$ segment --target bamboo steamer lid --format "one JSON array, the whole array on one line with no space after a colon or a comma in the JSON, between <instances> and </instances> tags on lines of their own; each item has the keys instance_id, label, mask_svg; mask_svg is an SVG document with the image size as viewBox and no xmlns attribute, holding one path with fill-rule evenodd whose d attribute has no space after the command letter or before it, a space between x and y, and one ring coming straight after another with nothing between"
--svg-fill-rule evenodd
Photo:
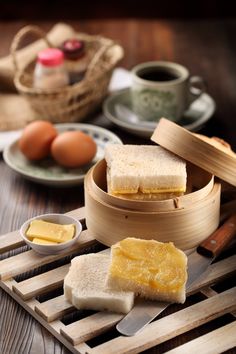
<instances>
[{"instance_id":1,"label":"bamboo steamer lid","mask_svg":"<svg viewBox=\"0 0 236 354\"><path fill-rule=\"evenodd\" d=\"M177 155L209 172L236 187L236 154L231 150L230 146L226 146L226 143L210 138L192 133L176 124L164 118L162 118L159 123L152 136L151 140Z\"/></svg>"}]
</instances>

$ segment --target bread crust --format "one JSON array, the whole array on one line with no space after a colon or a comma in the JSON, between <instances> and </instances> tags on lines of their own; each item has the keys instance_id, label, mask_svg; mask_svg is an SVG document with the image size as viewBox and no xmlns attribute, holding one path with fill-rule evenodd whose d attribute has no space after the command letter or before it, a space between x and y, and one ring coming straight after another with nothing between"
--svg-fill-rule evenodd
<instances>
[{"instance_id":1,"label":"bread crust","mask_svg":"<svg viewBox=\"0 0 236 354\"><path fill-rule=\"evenodd\" d=\"M98 254L88 254L76 257L73 259L69 271L64 280L64 294L67 300L71 302L77 309L87 309L101 311L107 310L109 311L127 314L133 306L134 300L134 293L115 289L108 288L106 284L106 278L110 262L110 258L108 255Z\"/></svg>"}]
</instances>

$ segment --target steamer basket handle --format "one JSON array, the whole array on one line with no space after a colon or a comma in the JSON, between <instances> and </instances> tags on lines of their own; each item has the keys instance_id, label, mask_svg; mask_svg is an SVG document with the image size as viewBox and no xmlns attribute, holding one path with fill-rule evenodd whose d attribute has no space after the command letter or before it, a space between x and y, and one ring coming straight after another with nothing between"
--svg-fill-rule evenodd
<instances>
[{"instance_id":1,"label":"steamer basket handle","mask_svg":"<svg viewBox=\"0 0 236 354\"><path fill-rule=\"evenodd\" d=\"M27 35L32 34L33 34L42 39L45 41L48 47L52 47L52 45L49 40L48 40L45 32L40 28L37 26L30 25L23 27L15 36L11 45L10 51L15 69L16 73L17 72L21 69L20 68L17 61L17 51L24 37L25 38Z\"/></svg>"}]
</instances>

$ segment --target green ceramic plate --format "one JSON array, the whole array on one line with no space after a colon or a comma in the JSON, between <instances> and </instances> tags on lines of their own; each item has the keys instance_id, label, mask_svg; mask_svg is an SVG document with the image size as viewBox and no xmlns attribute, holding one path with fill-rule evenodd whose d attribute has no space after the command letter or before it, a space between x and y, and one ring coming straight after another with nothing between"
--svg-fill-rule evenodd
<instances>
[{"instance_id":1,"label":"green ceramic plate","mask_svg":"<svg viewBox=\"0 0 236 354\"><path fill-rule=\"evenodd\" d=\"M38 162L32 162L26 159L20 151L18 147L18 139L5 148L3 152L3 157L5 161L12 169L28 179L42 184L56 186L70 186L77 185L82 183L85 175L91 166L104 157L104 149L106 144L109 143L122 144L122 141L113 133L103 128L94 125L75 123L64 124L55 124L56 129L60 132L78 130L80 130L89 135L94 139L97 145L97 153L91 163L79 168L70 169L59 166L53 159L49 157Z\"/></svg>"},{"instance_id":2,"label":"green ceramic plate","mask_svg":"<svg viewBox=\"0 0 236 354\"><path fill-rule=\"evenodd\" d=\"M129 87L126 89L120 90L108 97L104 103L103 108L104 113L107 118L116 125L125 130L136 135L143 137L150 138L157 124L158 123L152 122L142 121L133 113L132 108L131 96ZM212 116L215 111L215 102L208 94L204 93L199 98L195 100L177 123L187 129L191 131L198 131Z\"/></svg>"}]
</instances>

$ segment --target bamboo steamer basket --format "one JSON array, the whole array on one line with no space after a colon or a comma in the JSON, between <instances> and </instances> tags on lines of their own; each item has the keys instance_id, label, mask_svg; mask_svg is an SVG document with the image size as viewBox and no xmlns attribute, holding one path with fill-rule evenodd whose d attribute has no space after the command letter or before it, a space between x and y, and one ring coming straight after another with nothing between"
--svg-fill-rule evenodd
<instances>
[{"instance_id":1,"label":"bamboo steamer basket","mask_svg":"<svg viewBox=\"0 0 236 354\"><path fill-rule=\"evenodd\" d=\"M192 248L196 246L212 233L218 226L219 222L220 196L221 187L219 183L214 183L214 178L211 173L191 164L187 164L188 177L195 191L180 197L163 201L134 201L121 199L107 194L106 189L106 162L103 160L97 163L87 174L85 180L85 198L86 220L87 227L93 234L96 239L105 245L109 246L127 237L134 237L146 239L155 239L162 242L172 241L178 247L184 250Z\"/></svg>"},{"instance_id":2,"label":"bamboo steamer basket","mask_svg":"<svg viewBox=\"0 0 236 354\"><path fill-rule=\"evenodd\" d=\"M152 136L152 140L168 150L185 159L187 163L187 171L188 179L187 194L180 197L162 201L135 201L122 199L106 194L106 162L103 160L97 163L88 173L85 179L85 205L87 226L93 234L95 238L105 245L109 246L127 237L134 237L146 239L154 239L164 242L172 241L178 247L184 250L190 249L195 247L216 230L219 224L221 183L214 181L214 175L235 187L236 183L236 155L225 142L221 142L192 133L172 122L162 117Z\"/></svg>"}]
</instances>

